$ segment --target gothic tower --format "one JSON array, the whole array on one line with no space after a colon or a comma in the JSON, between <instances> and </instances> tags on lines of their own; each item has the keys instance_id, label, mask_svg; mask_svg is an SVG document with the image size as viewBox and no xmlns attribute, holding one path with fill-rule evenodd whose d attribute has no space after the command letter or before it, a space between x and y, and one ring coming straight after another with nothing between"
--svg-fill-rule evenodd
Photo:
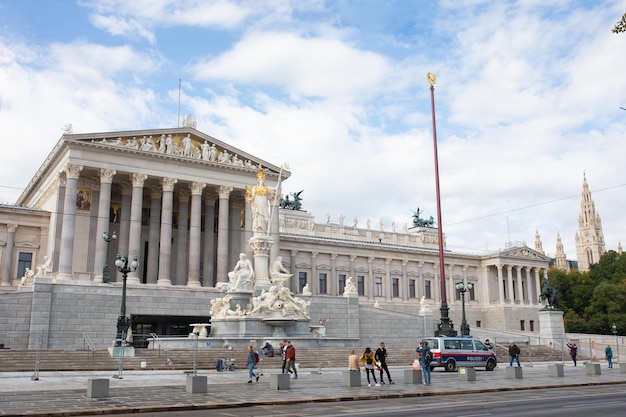
<instances>
[{"instance_id":1,"label":"gothic tower","mask_svg":"<svg viewBox=\"0 0 626 417\"><path fill-rule=\"evenodd\" d=\"M555 256L555 267L569 272L569 264L566 259L566 255L564 251L564 247L561 240L560 233L557 233L556 253Z\"/></svg>"},{"instance_id":2,"label":"gothic tower","mask_svg":"<svg viewBox=\"0 0 626 417\"><path fill-rule=\"evenodd\" d=\"M535 251L545 255L545 253L542 247L542 243L538 229L536 229L535 240Z\"/></svg>"},{"instance_id":3,"label":"gothic tower","mask_svg":"<svg viewBox=\"0 0 626 417\"><path fill-rule=\"evenodd\" d=\"M591 264L597 263L606 250L605 245L600 216L595 209L595 205L593 201L587 184L586 177L584 177L581 207L578 223L579 223L579 228L575 236L577 254L578 268L581 271L588 271Z\"/></svg>"}]
</instances>

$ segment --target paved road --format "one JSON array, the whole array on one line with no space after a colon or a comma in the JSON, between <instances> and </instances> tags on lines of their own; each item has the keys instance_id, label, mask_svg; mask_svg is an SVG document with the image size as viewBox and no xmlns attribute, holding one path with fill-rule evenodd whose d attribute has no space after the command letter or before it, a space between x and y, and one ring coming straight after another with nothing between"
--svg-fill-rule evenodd
<instances>
[{"instance_id":1,"label":"paved road","mask_svg":"<svg viewBox=\"0 0 626 417\"><path fill-rule=\"evenodd\" d=\"M0 373L0 416L13 415L92 415L96 414L177 411L200 409L220 410L231 407L276 405L288 405L306 403L307 408L321 402L365 400L380 398L411 398L437 395L526 390L531 389L587 386L611 384L626 384L626 373L621 373L619 368L607 369L603 363L601 375L587 375L584 366L574 367L570 365L565 367L565 377L549 377L547 364L535 364L535 367L523 367L523 379L507 379L504 366L492 372L478 370L475 382L460 381L458 373L434 372L432 386L403 384L403 367L391 367L396 384L369 388L366 383L362 387L352 388L342 386L341 369L323 369L321 375L311 369L301 369L297 380L290 380L290 390L271 390L269 382L269 373L278 372L272 369L264 374L258 383L247 384L247 371L241 370L230 372L200 371L198 375L207 376L208 392L191 394L186 391L186 374L179 371L124 371L121 379L112 378L118 372L41 372L37 381L31 380L31 373ZM110 389L109 398L87 398L87 381L92 378L109 380Z\"/></svg>"}]
</instances>

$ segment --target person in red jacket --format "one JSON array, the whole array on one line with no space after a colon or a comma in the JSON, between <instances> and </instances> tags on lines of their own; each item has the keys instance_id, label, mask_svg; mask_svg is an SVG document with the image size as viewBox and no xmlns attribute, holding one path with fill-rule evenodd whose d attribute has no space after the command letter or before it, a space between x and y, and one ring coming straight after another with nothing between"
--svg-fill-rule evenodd
<instances>
[{"instance_id":1,"label":"person in red jacket","mask_svg":"<svg viewBox=\"0 0 626 417\"><path fill-rule=\"evenodd\" d=\"M287 346L285 352L285 357L287 365L287 373L291 370L293 370L294 375L294 379L298 379L297 370L295 364L296 357L295 354L295 348L290 341L286 341Z\"/></svg>"}]
</instances>

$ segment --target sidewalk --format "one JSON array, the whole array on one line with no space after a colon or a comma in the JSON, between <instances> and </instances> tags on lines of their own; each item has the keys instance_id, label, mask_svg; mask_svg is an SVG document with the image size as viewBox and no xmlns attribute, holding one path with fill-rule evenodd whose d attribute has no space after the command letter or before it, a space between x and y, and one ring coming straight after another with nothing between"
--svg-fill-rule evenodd
<instances>
[{"instance_id":1,"label":"sidewalk","mask_svg":"<svg viewBox=\"0 0 626 417\"><path fill-rule=\"evenodd\" d=\"M78 416L89 414L109 414L127 412L167 411L232 407L243 403L253 405L282 404L306 402L320 402L340 399L351 400L365 400L383 397L410 397L510 390L546 388L602 384L626 384L626 373L621 373L618 365L609 370L605 363L601 364L601 375L588 376L583 363L577 367L567 364L565 368L565 377L549 377L547 362L523 368L523 379L507 379L504 365L491 372L478 369L475 382L460 381L458 373L447 373L440 370L433 372L431 386L404 384L403 372L409 367L389 367L396 385L387 384L380 387L368 387L364 372L362 376L363 386L350 388L342 386L341 369L324 369L319 374L316 369L300 369L298 380L291 379L289 390L271 390L269 382L269 374L281 372L273 369L265 372L258 383L248 384L247 370L219 373L213 370L199 370L198 375L207 376L208 392L193 394L186 392L186 374L180 371L130 371L122 373L123 379L112 378L119 372L41 372L37 381L31 380L32 373L0 373L0 416L13 415L43 416L48 415ZM109 398L87 398L87 380L93 378L109 379Z\"/></svg>"}]
</instances>

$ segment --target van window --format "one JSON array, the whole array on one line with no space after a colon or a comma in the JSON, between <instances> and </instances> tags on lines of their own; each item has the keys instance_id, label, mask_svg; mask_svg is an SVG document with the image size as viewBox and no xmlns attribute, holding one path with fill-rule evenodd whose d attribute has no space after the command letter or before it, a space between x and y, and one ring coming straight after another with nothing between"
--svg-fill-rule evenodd
<instances>
[{"instance_id":1,"label":"van window","mask_svg":"<svg viewBox=\"0 0 626 417\"><path fill-rule=\"evenodd\" d=\"M471 340L461 340L460 342L460 346L462 350L473 350L473 341Z\"/></svg>"},{"instance_id":2,"label":"van window","mask_svg":"<svg viewBox=\"0 0 626 417\"><path fill-rule=\"evenodd\" d=\"M427 342L429 347L432 349L438 350L439 348L439 340L437 339L424 339L422 340Z\"/></svg>"},{"instance_id":3,"label":"van window","mask_svg":"<svg viewBox=\"0 0 626 417\"><path fill-rule=\"evenodd\" d=\"M447 339L445 340L444 341L444 345L445 349L452 349L457 350L460 348L458 340L451 340Z\"/></svg>"},{"instance_id":4,"label":"van window","mask_svg":"<svg viewBox=\"0 0 626 417\"><path fill-rule=\"evenodd\" d=\"M475 342L476 350L483 351L488 351L488 348L480 341L476 340Z\"/></svg>"}]
</instances>

